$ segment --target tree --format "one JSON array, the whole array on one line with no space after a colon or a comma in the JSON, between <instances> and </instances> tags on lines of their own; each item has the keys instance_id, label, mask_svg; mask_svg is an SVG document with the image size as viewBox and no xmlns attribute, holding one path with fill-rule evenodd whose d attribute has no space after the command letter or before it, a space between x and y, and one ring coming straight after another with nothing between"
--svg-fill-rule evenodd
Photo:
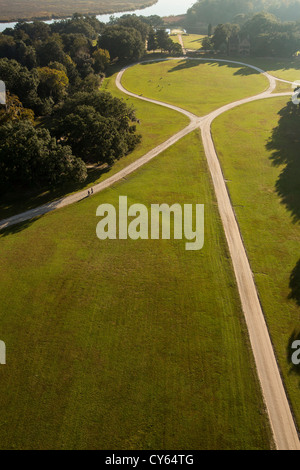
<instances>
[{"instance_id":1,"label":"tree","mask_svg":"<svg viewBox=\"0 0 300 470\"><path fill-rule=\"evenodd\" d=\"M7 31L7 33L13 36L15 40L20 40L24 41L28 45L32 45L40 41L45 41L49 37L51 30L49 25L43 22L39 21L35 21L31 22L20 22L15 25L15 28L10 31Z\"/></svg>"},{"instance_id":2,"label":"tree","mask_svg":"<svg viewBox=\"0 0 300 470\"><path fill-rule=\"evenodd\" d=\"M44 42L40 43L37 47L36 52L37 50L37 56L39 65L43 67L48 65L51 62L59 62L63 64L65 63L65 53L63 49L63 44L62 40L60 36L56 34L57 35L52 35L49 39Z\"/></svg>"},{"instance_id":3,"label":"tree","mask_svg":"<svg viewBox=\"0 0 300 470\"><path fill-rule=\"evenodd\" d=\"M98 43L99 48L108 50L111 58L125 61L137 60L141 58L145 51L145 44L139 31L133 28L115 25L111 26L107 26L99 38Z\"/></svg>"},{"instance_id":4,"label":"tree","mask_svg":"<svg viewBox=\"0 0 300 470\"><path fill-rule=\"evenodd\" d=\"M52 130L58 139L62 138L65 143L71 146L74 154L80 157L85 161L92 162L111 163L115 160L120 158L132 151L140 140L140 137L136 135L135 116L134 110L126 105L123 101L113 97L109 94L95 91L91 93L80 92L67 99L65 102L54 114Z\"/></svg>"},{"instance_id":5,"label":"tree","mask_svg":"<svg viewBox=\"0 0 300 470\"><path fill-rule=\"evenodd\" d=\"M182 47L180 44L176 43L173 42L171 38L169 38L167 51L168 51L170 55L174 56L178 56L182 55L183 51L182 52Z\"/></svg>"},{"instance_id":6,"label":"tree","mask_svg":"<svg viewBox=\"0 0 300 470\"><path fill-rule=\"evenodd\" d=\"M74 33L69 34L62 34L61 37L63 41L64 46L64 50L75 62L77 57L79 57L83 54L90 55L92 49L92 45L90 40L82 34Z\"/></svg>"},{"instance_id":7,"label":"tree","mask_svg":"<svg viewBox=\"0 0 300 470\"><path fill-rule=\"evenodd\" d=\"M150 29L148 37L147 50L149 51L153 51L157 49L158 47L158 42L156 38L156 34L154 29L152 27L151 30Z\"/></svg>"},{"instance_id":8,"label":"tree","mask_svg":"<svg viewBox=\"0 0 300 470\"><path fill-rule=\"evenodd\" d=\"M204 37L202 41L202 49L206 51L209 51L214 49L214 45L211 38L207 37Z\"/></svg>"},{"instance_id":9,"label":"tree","mask_svg":"<svg viewBox=\"0 0 300 470\"><path fill-rule=\"evenodd\" d=\"M0 183L1 187L13 184L28 187L40 187L46 185L56 185L61 184L67 181L74 181L81 182L85 180L87 176L86 167L82 160L75 158L72 154L70 147L59 145L56 140L52 138L48 130L44 129L36 129L30 121L17 121L19 122L9 123L0 127Z\"/></svg>"},{"instance_id":10,"label":"tree","mask_svg":"<svg viewBox=\"0 0 300 470\"><path fill-rule=\"evenodd\" d=\"M71 19L64 20L51 24L51 28L52 32L58 33L73 34L81 34L87 38L92 40L96 38L103 28L104 24L98 21L95 16L85 16L76 12Z\"/></svg>"},{"instance_id":11,"label":"tree","mask_svg":"<svg viewBox=\"0 0 300 470\"><path fill-rule=\"evenodd\" d=\"M243 25L242 31L250 36L250 38L255 38L260 34L264 34L273 32L278 30L278 22L277 18L273 15L268 13L259 13L255 15Z\"/></svg>"},{"instance_id":12,"label":"tree","mask_svg":"<svg viewBox=\"0 0 300 470\"><path fill-rule=\"evenodd\" d=\"M156 38L158 46L161 50L162 51L167 51L170 45L169 41L170 39L169 35L167 31L163 29L159 29L156 34Z\"/></svg>"},{"instance_id":13,"label":"tree","mask_svg":"<svg viewBox=\"0 0 300 470\"><path fill-rule=\"evenodd\" d=\"M93 67L96 73L104 72L108 66L110 62L110 56L108 51L100 48L95 50L92 57L93 57L94 63Z\"/></svg>"},{"instance_id":14,"label":"tree","mask_svg":"<svg viewBox=\"0 0 300 470\"><path fill-rule=\"evenodd\" d=\"M28 46L21 40L15 40L13 37L4 35L5 34L0 34L0 58L5 58L17 60L20 64L26 66L30 69L36 66L36 53L34 47Z\"/></svg>"},{"instance_id":15,"label":"tree","mask_svg":"<svg viewBox=\"0 0 300 470\"><path fill-rule=\"evenodd\" d=\"M6 107L0 107L0 125L7 123L21 120L25 120L29 121L33 123L34 121L34 113L31 109L25 108L17 96L6 92Z\"/></svg>"},{"instance_id":16,"label":"tree","mask_svg":"<svg viewBox=\"0 0 300 470\"><path fill-rule=\"evenodd\" d=\"M67 95L67 90L69 82L67 75L64 71L55 69L55 68L44 67L38 69L38 73L40 82L38 88L38 94L42 99L52 97L55 103L61 100Z\"/></svg>"},{"instance_id":17,"label":"tree","mask_svg":"<svg viewBox=\"0 0 300 470\"><path fill-rule=\"evenodd\" d=\"M188 10L186 20L188 25L192 26L198 23L215 24L231 22L236 15L241 13L250 14L262 9L260 0L252 0L252 2L245 0L199 0ZM260 1L260 7L257 6ZM254 9L258 8L258 10Z\"/></svg>"},{"instance_id":18,"label":"tree","mask_svg":"<svg viewBox=\"0 0 300 470\"><path fill-rule=\"evenodd\" d=\"M225 24L219 24L215 29L214 34L211 40L213 44L215 49L220 49L223 44L227 45L228 41L229 38L237 35L240 29L239 25L236 25L227 23Z\"/></svg>"},{"instance_id":19,"label":"tree","mask_svg":"<svg viewBox=\"0 0 300 470\"><path fill-rule=\"evenodd\" d=\"M81 79L80 85L77 90L80 91L91 92L99 89L101 85L102 76L100 75L96 75L92 73L86 76L82 81Z\"/></svg>"},{"instance_id":20,"label":"tree","mask_svg":"<svg viewBox=\"0 0 300 470\"><path fill-rule=\"evenodd\" d=\"M7 90L18 96L25 107L31 108L35 111L37 106L41 104L37 93L37 89L39 84L39 78L36 70L29 71L26 67L21 66L17 61L4 58L0 60L0 77L5 82Z\"/></svg>"},{"instance_id":21,"label":"tree","mask_svg":"<svg viewBox=\"0 0 300 470\"><path fill-rule=\"evenodd\" d=\"M117 24L120 26L123 26L136 29L141 35L143 41L145 42L148 36L149 30L150 28L148 24L143 21L138 17L135 15L124 15L118 20Z\"/></svg>"},{"instance_id":22,"label":"tree","mask_svg":"<svg viewBox=\"0 0 300 470\"><path fill-rule=\"evenodd\" d=\"M157 15L151 15L146 17L144 16L139 16L140 19L144 22L148 24L153 28L156 30L160 28L163 28L164 24L164 22L163 18Z\"/></svg>"},{"instance_id":23,"label":"tree","mask_svg":"<svg viewBox=\"0 0 300 470\"><path fill-rule=\"evenodd\" d=\"M208 28L208 36L209 38L212 34L212 25L213 24L209 23Z\"/></svg>"}]
</instances>

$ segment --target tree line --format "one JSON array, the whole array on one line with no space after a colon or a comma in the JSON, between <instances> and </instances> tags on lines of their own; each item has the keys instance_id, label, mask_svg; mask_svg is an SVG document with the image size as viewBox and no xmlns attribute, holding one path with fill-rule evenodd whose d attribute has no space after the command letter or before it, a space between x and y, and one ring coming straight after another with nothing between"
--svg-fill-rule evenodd
<instances>
[{"instance_id":1,"label":"tree line","mask_svg":"<svg viewBox=\"0 0 300 470\"><path fill-rule=\"evenodd\" d=\"M11 185L31 187L62 184L67 181L83 182L87 176L86 163L111 164L133 150L141 139L137 131L135 110L110 94L99 89L107 70L112 63L128 63L141 59L147 50L159 49L175 55L181 52L181 46L174 45L162 26L162 19L156 16L147 18L134 15L125 15L117 20L113 16L107 25L100 22L95 17L76 14L70 19L49 24L37 21L30 23L20 22L13 28L7 28L0 36L0 79L4 81L7 89L6 106L0 106L0 185L2 190Z\"/></svg>"},{"instance_id":2,"label":"tree line","mask_svg":"<svg viewBox=\"0 0 300 470\"><path fill-rule=\"evenodd\" d=\"M235 0L198 0L187 12L186 22L188 27L194 26L200 23L210 24L229 23L237 23L244 22L251 18L254 14L263 12L272 14L282 21L292 21L300 19L300 0Z\"/></svg>"},{"instance_id":3,"label":"tree line","mask_svg":"<svg viewBox=\"0 0 300 470\"><path fill-rule=\"evenodd\" d=\"M204 39L202 44L204 49L211 49L225 52L228 41L237 37L250 39L251 55L256 56L290 57L299 51L300 47L300 21L288 22L283 22L279 20L273 15L269 13L258 13L242 24L226 23L220 24L215 27L212 36Z\"/></svg>"}]
</instances>

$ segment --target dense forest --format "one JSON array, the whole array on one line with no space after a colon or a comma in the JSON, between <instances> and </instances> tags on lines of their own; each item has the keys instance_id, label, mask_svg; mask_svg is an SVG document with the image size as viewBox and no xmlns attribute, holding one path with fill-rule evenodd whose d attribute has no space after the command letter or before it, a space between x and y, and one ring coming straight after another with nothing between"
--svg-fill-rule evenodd
<instances>
[{"instance_id":1,"label":"dense forest","mask_svg":"<svg viewBox=\"0 0 300 470\"><path fill-rule=\"evenodd\" d=\"M220 23L225 23L229 22L236 23L244 22L256 13L264 11L272 14L282 21L289 21L300 20L300 0L254 0L250 1L246 0L199 0L187 11L187 25L191 27L199 23L203 23L216 25Z\"/></svg>"},{"instance_id":2,"label":"dense forest","mask_svg":"<svg viewBox=\"0 0 300 470\"><path fill-rule=\"evenodd\" d=\"M300 21L296 22L283 22L279 20L273 15L269 13L257 13L241 25L233 23L224 23L219 24L214 28L212 36L203 40L203 48L210 49L223 52L227 52L231 41L246 39L250 41L250 52L252 56L260 56L264 57L268 56L279 57L291 57L300 51Z\"/></svg>"},{"instance_id":3,"label":"dense forest","mask_svg":"<svg viewBox=\"0 0 300 470\"><path fill-rule=\"evenodd\" d=\"M20 22L13 28L7 28L0 36L0 78L6 85L6 106L0 105L0 186L2 190L12 185L29 188L59 185L67 181L83 182L87 176L86 164L96 163L110 165L133 150L141 140L137 132L135 111L122 100L116 98L100 89L101 82L111 64L126 64L140 59L146 52L146 44L151 49L160 49L174 55L181 54L181 46L173 43L166 32L161 28L162 20L157 16L148 18L126 15L105 25L94 17L75 14L71 19L59 21L50 25L37 21L30 23Z\"/></svg>"}]
</instances>

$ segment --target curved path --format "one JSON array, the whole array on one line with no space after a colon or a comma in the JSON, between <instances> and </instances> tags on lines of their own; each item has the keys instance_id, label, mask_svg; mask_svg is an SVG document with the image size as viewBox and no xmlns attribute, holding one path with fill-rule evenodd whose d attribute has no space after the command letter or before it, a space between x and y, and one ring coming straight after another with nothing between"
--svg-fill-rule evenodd
<instances>
[{"instance_id":1,"label":"curved path","mask_svg":"<svg viewBox=\"0 0 300 470\"><path fill-rule=\"evenodd\" d=\"M137 95L126 90L121 83L122 76L128 67L122 70L117 76L116 83L120 90L130 96L175 110L184 114L190 119L190 124L165 142L116 174L99 184L94 186L94 193L99 192L122 179L152 159L189 133L200 127L206 156L213 183L219 210L231 256L243 310L245 317L258 374L277 449L282 450L300 450L300 443L295 424L285 391L263 313L247 255L224 179L211 134L211 124L216 117L237 106L260 99L291 95L293 93L284 93L272 94L276 86L276 79L259 68L242 62L217 59L204 59L195 59L196 60L228 62L249 67L265 75L269 81L269 86L268 90L255 96L236 101L220 108L201 118L181 108ZM4 220L0 221L0 230L4 228L46 213L58 208L71 204L87 197L87 190L75 194Z\"/></svg>"}]
</instances>

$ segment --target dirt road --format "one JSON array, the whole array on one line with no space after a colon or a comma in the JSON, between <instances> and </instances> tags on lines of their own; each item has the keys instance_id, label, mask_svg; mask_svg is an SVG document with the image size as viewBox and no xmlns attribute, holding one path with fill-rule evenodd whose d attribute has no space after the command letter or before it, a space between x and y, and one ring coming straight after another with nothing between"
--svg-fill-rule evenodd
<instances>
[{"instance_id":1,"label":"dirt road","mask_svg":"<svg viewBox=\"0 0 300 470\"><path fill-rule=\"evenodd\" d=\"M183 37L182 39L182 34L178 34L178 38L179 42L182 47L182 52L185 57L186 55L186 50L184 46Z\"/></svg>"}]
</instances>

